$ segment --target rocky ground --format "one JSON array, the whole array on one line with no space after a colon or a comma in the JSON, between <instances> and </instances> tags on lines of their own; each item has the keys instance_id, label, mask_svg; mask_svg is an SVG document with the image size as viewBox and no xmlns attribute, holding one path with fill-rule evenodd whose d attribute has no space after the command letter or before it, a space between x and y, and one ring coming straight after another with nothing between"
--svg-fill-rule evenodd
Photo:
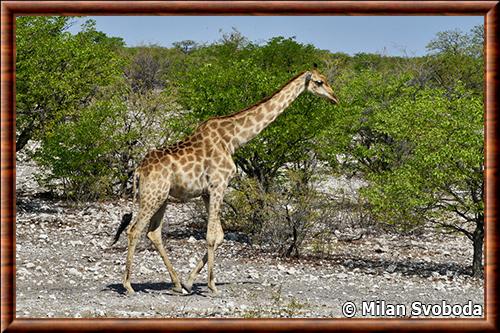
<instances>
[{"instance_id":1,"label":"rocky ground","mask_svg":"<svg viewBox=\"0 0 500 333\"><path fill-rule=\"evenodd\" d=\"M349 241L334 240L329 246L329 253L321 257L311 255L300 259L282 259L248 243L247 238L237 233L226 233L226 239L216 254L216 281L221 294L217 297L211 296L206 284L206 270L202 271L195 285L193 294L178 295L172 292L167 272L159 256L144 236L140 242L135 258L132 281L136 293L130 297L125 294L121 282L126 256L126 240L123 234L117 245L109 245L123 213L131 211L132 202L122 201L80 204L43 198L37 191L37 187L32 178L32 166L18 162L16 241L16 311L18 317L213 317L343 317L342 308L347 301L353 302L357 310L354 316L361 317L362 302L374 301L378 304L403 304L409 311L402 316L414 316L410 310L411 303L418 301L427 304L466 304L470 301L481 306L484 302L484 283L482 279L474 279L467 274L471 256L471 244L466 238L453 235L436 235L431 233L410 237L387 234L369 234L359 240ZM205 250L204 234L191 223L193 204L171 204L167 210L164 231L165 245L175 268L185 278ZM374 311L365 316L377 316Z\"/></svg>"}]
</instances>

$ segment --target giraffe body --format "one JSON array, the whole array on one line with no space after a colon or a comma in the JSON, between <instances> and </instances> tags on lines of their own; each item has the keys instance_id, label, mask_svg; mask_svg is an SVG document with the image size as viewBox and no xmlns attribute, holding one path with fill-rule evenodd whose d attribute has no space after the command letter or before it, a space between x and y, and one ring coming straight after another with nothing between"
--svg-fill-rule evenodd
<instances>
[{"instance_id":1,"label":"giraffe body","mask_svg":"<svg viewBox=\"0 0 500 333\"><path fill-rule=\"evenodd\" d=\"M129 293L133 292L130 281L132 260L139 236L149 222L147 236L152 242L162 258L168 270L176 292L182 292L182 288L191 291L192 285L200 270L208 263L208 288L217 293L214 278L214 252L222 242L224 234L219 219L219 212L224 192L236 170L232 155L236 149L250 140L276 119L303 91L307 90L334 103L338 103L324 76L315 71L301 73L293 78L272 96L250 107L232 115L212 118L203 123L189 136L175 145L165 148L152 150L145 157L135 172L139 178L139 211L137 216L127 229L128 239L128 250L124 282L124 286ZM207 237L207 252L192 271L186 283L181 282L170 261L162 243L161 233L164 214L169 196L182 201L201 196L204 201L208 214ZM121 226L114 241L118 239L122 226Z\"/></svg>"}]
</instances>

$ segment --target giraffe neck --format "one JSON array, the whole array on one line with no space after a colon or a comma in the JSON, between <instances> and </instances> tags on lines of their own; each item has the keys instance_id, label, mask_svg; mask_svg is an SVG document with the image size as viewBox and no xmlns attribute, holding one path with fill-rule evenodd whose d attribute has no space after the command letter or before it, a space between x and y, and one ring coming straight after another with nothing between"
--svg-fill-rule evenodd
<instances>
[{"instance_id":1,"label":"giraffe neck","mask_svg":"<svg viewBox=\"0 0 500 333\"><path fill-rule=\"evenodd\" d=\"M268 126L305 90L306 84L306 71L293 79L286 84L270 98L242 112L237 113L232 117L238 130L234 134L234 138L231 140L232 152L252 139Z\"/></svg>"}]
</instances>

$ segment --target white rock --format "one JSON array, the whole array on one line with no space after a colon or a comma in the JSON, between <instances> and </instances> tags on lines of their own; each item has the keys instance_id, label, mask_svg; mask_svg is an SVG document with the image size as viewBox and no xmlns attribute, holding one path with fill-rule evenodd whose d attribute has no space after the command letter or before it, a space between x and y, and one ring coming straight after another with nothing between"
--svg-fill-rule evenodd
<instances>
[{"instance_id":1,"label":"white rock","mask_svg":"<svg viewBox=\"0 0 500 333\"><path fill-rule=\"evenodd\" d=\"M96 309L95 312L96 316L103 317L106 315L105 311L98 309Z\"/></svg>"},{"instance_id":2,"label":"white rock","mask_svg":"<svg viewBox=\"0 0 500 333\"><path fill-rule=\"evenodd\" d=\"M30 269L35 267L35 264L30 262L26 264L26 268Z\"/></svg>"},{"instance_id":3,"label":"white rock","mask_svg":"<svg viewBox=\"0 0 500 333\"><path fill-rule=\"evenodd\" d=\"M190 257L189 262L189 264L190 268L194 268L195 267L197 263L197 259L194 257Z\"/></svg>"},{"instance_id":4,"label":"white rock","mask_svg":"<svg viewBox=\"0 0 500 333\"><path fill-rule=\"evenodd\" d=\"M387 267L387 272L392 273L396 270L397 266L394 264L392 264Z\"/></svg>"},{"instance_id":5,"label":"white rock","mask_svg":"<svg viewBox=\"0 0 500 333\"><path fill-rule=\"evenodd\" d=\"M69 269L68 272L69 274L77 276L81 276L83 274L75 268L74 269L73 267Z\"/></svg>"},{"instance_id":6,"label":"white rock","mask_svg":"<svg viewBox=\"0 0 500 333\"><path fill-rule=\"evenodd\" d=\"M140 266L139 272L142 274L143 274L147 275L152 273L152 270L149 269L144 266Z\"/></svg>"},{"instance_id":7,"label":"white rock","mask_svg":"<svg viewBox=\"0 0 500 333\"><path fill-rule=\"evenodd\" d=\"M188 240L189 243L195 243L196 241L196 239L192 236L190 236Z\"/></svg>"},{"instance_id":8,"label":"white rock","mask_svg":"<svg viewBox=\"0 0 500 333\"><path fill-rule=\"evenodd\" d=\"M439 282L433 287L437 290L444 290L445 288L444 284L441 282Z\"/></svg>"},{"instance_id":9,"label":"white rock","mask_svg":"<svg viewBox=\"0 0 500 333\"><path fill-rule=\"evenodd\" d=\"M78 241L70 241L70 245L74 247L78 245L84 245L84 243L80 240L76 240Z\"/></svg>"}]
</instances>

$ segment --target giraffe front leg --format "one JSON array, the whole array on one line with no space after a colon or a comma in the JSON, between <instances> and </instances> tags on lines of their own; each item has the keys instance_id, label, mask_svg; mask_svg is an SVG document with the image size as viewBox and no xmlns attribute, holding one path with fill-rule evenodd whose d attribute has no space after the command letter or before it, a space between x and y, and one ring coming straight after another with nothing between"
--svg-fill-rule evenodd
<instances>
[{"instance_id":1,"label":"giraffe front leg","mask_svg":"<svg viewBox=\"0 0 500 333\"><path fill-rule=\"evenodd\" d=\"M213 258L215 258L215 252L219 246L223 241L224 234L222 228L219 223L215 237L210 236L210 242L209 239L208 229L207 232L207 253L200 259L195 267L190 274L188 278L187 282L181 282L183 288L190 293L192 291L192 287L195 280L199 273L207 263L210 249L210 244L213 244ZM212 274L209 270L209 275L208 280L214 280L213 273L214 259L212 262ZM208 285L212 292L214 288L217 293L217 288L215 287L215 283L210 284L210 281ZM214 237L215 241L212 240Z\"/></svg>"},{"instance_id":2,"label":"giraffe front leg","mask_svg":"<svg viewBox=\"0 0 500 333\"><path fill-rule=\"evenodd\" d=\"M203 196L203 198L208 215L207 238L207 252L197 264L190 274L186 283L181 284L186 291L191 292L194 281L197 276L203 267L208 263L208 288L214 293L218 293L215 283L213 268L215 259L215 252L223 240L224 233L219 220L219 212L223 193L225 189L224 185L219 187L214 187L210 194Z\"/></svg>"},{"instance_id":3,"label":"giraffe front leg","mask_svg":"<svg viewBox=\"0 0 500 333\"><path fill-rule=\"evenodd\" d=\"M201 259L200 259L195 267L191 272L188 278L187 282L181 282L183 288L190 293L192 290L193 283L200 272L207 263L208 259L208 250ZM218 246L222 243L224 234L223 235L222 228L221 229L221 233L219 236L220 241L219 242L215 242L214 249L214 257L217 250Z\"/></svg>"},{"instance_id":4,"label":"giraffe front leg","mask_svg":"<svg viewBox=\"0 0 500 333\"><path fill-rule=\"evenodd\" d=\"M215 253L215 249L223 242L223 231L220 223L219 214L222 198L226 186L221 186L215 187L215 185L209 195L208 216L209 214L207 229L207 234L206 238L207 242L207 260L206 260L208 267L208 287L214 295L218 293L215 283L214 269Z\"/></svg>"},{"instance_id":5,"label":"giraffe front leg","mask_svg":"<svg viewBox=\"0 0 500 333\"><path fill-rule=\"evenodd\" d=\"M191 293L193 284L195 280L199 273L205 265L207 263L208 257L208 253L204 253L206 254L200 259L195 267L190 274L188 278L187 282L181 282L183 288L189 293Z\"/></svg>"},{"instance_id":6,"label":"giraffe front leg","mask_svg":"<svg viewBox=\"0 0 500 333\"><path fill-rule=\"evenodd\" d=\"M208 282L208 287L214 294L218 294L218 290L215 284L214 268L215 256L215 251L222 242L223 240L223 231L219 220L217 218L213 224L208 226L207 235L207 248Z\"/></svg>"},{"instance_id":7,"label":"giraffe front leg","mask_svg":"<svg viewBox=\"0 0 500 333\"><path fill-rule=\"evenodd\" d=\"M214 245L208 245L207 253L208 273L208 287L212 292L214 294L218 294L218 290L215 284L215 279L213 270L214 266L214 255L215 257L214 250Z\"/></svg>"}]
</instances>

